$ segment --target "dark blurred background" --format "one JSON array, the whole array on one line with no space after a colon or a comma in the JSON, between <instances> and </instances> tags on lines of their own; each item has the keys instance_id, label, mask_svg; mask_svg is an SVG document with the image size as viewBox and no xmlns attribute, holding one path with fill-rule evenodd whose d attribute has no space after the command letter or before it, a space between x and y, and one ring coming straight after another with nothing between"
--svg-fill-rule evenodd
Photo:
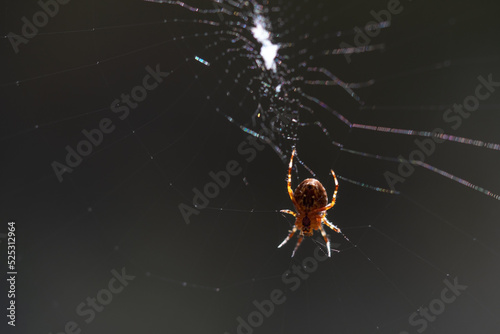
<instances>
[{"instance_id":1,"label":"dark blurred background","mask_svg":"<svg viewBox=\"0 0 500 334\"><path fill-rule=\"evenodd\" d=\"M16 328L9 327L4 313L1 318L2 333L232 333L237 333L238 317L245 319L256 309L252 302L269 299L272 290L281 289L287 297L262 324L242 333L499 333L500 292L499 201L421 167L396 187L402 195L388 195L341 181L337 203L327 217L349 237L350 242L328 229L338 253L320 264L295 292L282 279L283 273L310 257L321 242L306 239L294 258L290 258L296 239L278 250L294 220L275 211L293 207L286 191L286 165L268 145L248 162L237 149L249 136L223 116L228 115L249 127L257 103L267 98L249 93L244 87L258 71L248 70L247 50L225 53L232 43L219 35L236 16L204 15L177 6L139 1L72 1L60 5L57 13L16 53L7 34L21 34L24 16L30 21L41 8L37 1L3 1L1 88L2 129L0 142L2 154L0 229L1 266L1 309L7 314L6 222L16 221ZM500 92L495 92L454 131L443 119L444 110L475 92L479 75L500 81L499 5L492 1L403 1L401 14L393 15L391 25L374 37L371 44L385 44L385 50L353 55L349 64L343 56L319 56L322 50L338 49L341 42L354 44L353 27L362 27L374 19L369 12L387 9L388 1L270 1L269 7L280 6L281 10L270 13L276 41L296 44L279 52L290 57L284 64L297 72L305 59L310 66L324 67L348 83L374 79L376 84L356 91L366 105L361 106L338 87L300 86L309 94L318 98L356 123L429 131L439 127L449 134L499 143ZM334 184L328 170L350 179L387 189L385 172L397 173L398 164L341 152L329 139L364 153L408 157L416 148L415 137L348 129L320 106L314 108L313 121L320 121L329 130L330 139L315 127L299 129L297 147L300 159L315 172L331 197ZM500 152L449 142L438 145L426 163L499 194ZM208 173L221 171L234 159L243 169L187 224L178 207L183 203L192 207L193 188L202 189L211 179ZM115 127L60 183L51 164L65 161L66 145L75 149L79 142L106 117ZM113 101L142 83L148 67L171 73L123 120L109 108ZM441 303L446 280L468 287L450 304ZM108 294L109 283L123 270L131 277L121 292ZM433 306L439 315L413 318L417 325L408 320L418 308ZM294 186L310 175L301 165L294 172ZM213 1L188 1L193 6L214 9ZM98 305L92 315L89 299L98 297ZM220 23L221 27L192 21L201 19ZM196 55L210 62L210 67L192 59ZM282 147L288 155L291 143L284 141ZM310 74L311 79L325 80L323 76Z\"/></svg>"}]
</instances>

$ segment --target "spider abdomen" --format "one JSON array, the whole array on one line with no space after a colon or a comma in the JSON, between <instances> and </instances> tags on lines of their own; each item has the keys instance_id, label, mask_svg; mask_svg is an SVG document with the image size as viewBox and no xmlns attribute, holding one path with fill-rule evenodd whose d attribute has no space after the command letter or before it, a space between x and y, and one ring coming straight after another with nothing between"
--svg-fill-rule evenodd
<instances>
[{"instance_id":1,"label":"spider abdomen","mask_svg":"<svg viewBox=\"0 0 500 334\"><path fill-rule=\"evenodd\" d=\"M326 206L327 202L327 194L325 189L321 183L317 179L310 178L303 181L299 184L295 190L294 195L296 201L298 205L297 210L307 213L309 211Z\"/></svg>"}]
</instances>

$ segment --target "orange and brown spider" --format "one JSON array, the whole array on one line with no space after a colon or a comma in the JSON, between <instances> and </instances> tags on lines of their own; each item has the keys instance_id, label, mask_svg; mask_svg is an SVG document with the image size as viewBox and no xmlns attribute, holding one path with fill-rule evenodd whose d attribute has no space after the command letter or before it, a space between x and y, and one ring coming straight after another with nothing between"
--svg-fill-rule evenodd
<instances>
[{"instance_id":1,"label":"orange and brown spider","mask_svg":"<svg viewBox=\"0 0 500 334\"><path fill-rule=\"evenodd\" d=\"M341 230L326 219L326 211L332 208L335 204L338 187L338 182L335 173L331 170L335 183L335 188L331 202L327 205L327 194L325 189L319 181L313 178L308 178L301 182L293 192L291 186L291 174L295 149L293 149L288 170L287 187L289 195L295 207L296 212L289 210L281 210L281 212L293 215L296 219L294 226L287 237L278 247L279 248L289 241L298 230L299 232L298 241L292 254L292 258L303 240L304 236L312 236L315 229L320 231L326 243L329 258L331 256L330 241L328 236L323 228L322 224L326 225L336 232L341 234Z\"/></svg>"}]
</instances>

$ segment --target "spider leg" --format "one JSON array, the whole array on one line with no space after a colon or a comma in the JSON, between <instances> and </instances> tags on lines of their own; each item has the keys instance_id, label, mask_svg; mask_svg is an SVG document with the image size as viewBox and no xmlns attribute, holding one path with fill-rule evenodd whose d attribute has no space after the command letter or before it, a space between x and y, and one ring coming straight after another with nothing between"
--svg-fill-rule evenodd
<instances>
[{"instance_id":1,"label":"spider leg","mask_svg":"<svg viewBox=\"0 0 500 334\"><path fill-rule=\"evenodd\" d=\"M337 233L342 233L340 229L335 225L328 221L326 217L323 217L322 220L323 223L325 224Z\"/></svg>"},{"instance_id":2,"label":"spider leg","mask_svg":"<svg viewBox=\"0 0 500 334\"><path fill-rule=\"evenodd\" d=\"M347 236L341 232L341 231L338 227L327 220L325 216L324 218L323 216L322 221L325 224L337 233L341 234L347 241L351 242Z\"/></svg>"},{"instance_id":3,"label":"spider leg","mask_svg":"<svg viewBox=\"0 0 500 334\"><path fill-rule=\"evenodd\" d=\"M312 212L315 212L326 211L330 209L335 205L336 199L337 194L339 185L335 174L333 170L331 170L331 172L335 182L335 189L333 194L331 203L324 207L318 208L314 210L310 211Z\"/></svg>"},{"instance_id":4,"label":"spider leg","mask_svg":"<svg viewBox=\"0 0 500 334\"><path fill-rule=\"evenodd\" d=\"M285 210L280 210L280 212L289 214L295 217L298 215L294 212L290 210L284 209Z\"/></svg>"},{"instance_id":5,"label":"spider leg","mask_svg":"<svg viewBox=\"0 0 500 334\"><path fill-rule=\"evenodd\" d=\"M295 225L292 230L282 243L277 247L280 248L290 240L293 236L297 230L297 228Z\"/></svg>"},{"instance_id":6,"label":"spider leg","mask_svg":"<svg viewBox=\"0 0 500 334\"><path fill-rule=\"evenodd\" d=\"M324 230L321 224L319 227L319 228L324 239L326 244L328 253L328 257L331 257L331 252L330 241L328 236Z\"/></svg>"},{"instance_id":7,"label":"spider leg","mask_svg":"<svg viewBox=\"0 0 500 334\"><path fill-rule=\"evenodd\" d=\"M302 242L304 237L303 236L301 233L298 238L298 240L293 252L291 257L294 257L295 253L299 247Z\"/></svg>"},{"instance_id":8,"label":"spider leg","mask_svg":"<svg viewBox=\"0 0 500 334\"><path fill-rule=\"evenodd\" d=\"M297 207L297 203L294 196L293 191L291 187L291 173L293 164L293 160L295 153L295 147L292 152L291 157L289 164L288 172L287 177L287 188L289 196L295 206L296 207Z\"/></svg>"}]
</instances>

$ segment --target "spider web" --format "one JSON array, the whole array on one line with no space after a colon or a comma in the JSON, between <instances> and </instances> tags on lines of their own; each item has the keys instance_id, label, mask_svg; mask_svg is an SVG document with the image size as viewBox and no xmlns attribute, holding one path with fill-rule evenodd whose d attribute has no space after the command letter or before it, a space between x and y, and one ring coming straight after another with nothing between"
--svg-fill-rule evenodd
<instances>
[{"instance_id":1,"label":"spider web","mask_svg":"<svg viewBox=\"0 0 500 334\"><path fill-rule=\"evenodd\" d=\"M20 17L29 17L41 8L36 2L4 5L11 15L6 24L3 46L9 58L3 70L2 104L8 118L1 137L5 158L2 182L2 221L16 220L18 228L18 332L60 333L69 321L75 321L83 333L122 332L237 333L240 318L248 323L256 302L268 301L273 290L282 290L287 300L250 330L256 333L338 332L343 333L492 333L498 330L498 225L500 184L496 176L500 162L498 149L498 93L494 93L455 130L442 117L446 110L475 92L479 76L500 78L494 10L469 3L432 5L405 1L402 12L376 25L379 31L365 47L356 46L357 27L363 29L374 20L370 11L387 10L388 2L356 2L351 4L304 1L283 2L229 1L68 3L15 55L7 33L20 31ZM341 177L337 203L327 216L350 240L328 231L337 251L304 278L295 272L315 254L324 255L324 244L319 235L305 240L294 258L290 258L296 238L277 250L294 221L278 211L293 208L286 192L286 167L292 148L297 147L298 157L293 173L293 186L311 175L322 182L331 197L334 184L329 172L331 168ZM76 311L77 306L108 286L112 270L124 268L136 278L88 323ZM80 164L57 177L52 162L65 163L67 145L75 149L84 136L81 131L96 129L105 117L115 126ZM111 103L141 85L146 74L160 70L163 80L127 113L112 111ZM438 312L416 326L408 319L420 308L438 307L446 281L459 282L467 288ZM411 161L410 154L418 148L415 140L432 140L431 130L442 127L447 136L423 162ZM258 24L270 34L269 45L279 45L275 61L268 67L261 53L263 44L251 32ZM194 198L224 170L230 175L228 186L219 186L216 197L195 203ZM388 194L387 172L398 175L402 156L414 170L393 188L400 194ZM290 279L299 278L300 286L294 291Z\"/></svg>"}]
</instances>

